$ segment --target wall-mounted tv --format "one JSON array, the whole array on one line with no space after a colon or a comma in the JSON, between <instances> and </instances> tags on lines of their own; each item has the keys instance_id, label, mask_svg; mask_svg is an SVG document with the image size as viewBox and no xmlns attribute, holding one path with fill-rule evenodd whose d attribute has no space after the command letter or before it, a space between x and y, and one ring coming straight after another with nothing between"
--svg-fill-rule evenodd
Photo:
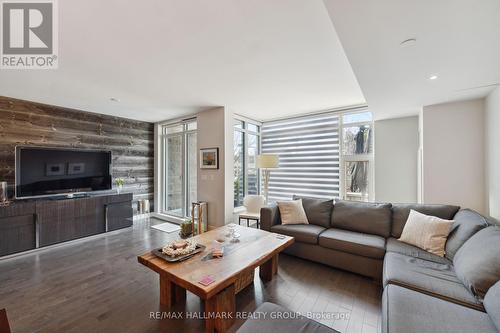
<instances>
[{"instance_id":1,"label":"wall-mounted tv","mask_svg":"<svg viewBox=\"0 0 500 333\"><path fill-rule=\"evenodd\" d=\"M85 150L19 146L16 150L16 198L20 199L34 197L108 190L112 188L112 181L111 166L112 156L110 151Z\"/></svg>"}]
</instances>

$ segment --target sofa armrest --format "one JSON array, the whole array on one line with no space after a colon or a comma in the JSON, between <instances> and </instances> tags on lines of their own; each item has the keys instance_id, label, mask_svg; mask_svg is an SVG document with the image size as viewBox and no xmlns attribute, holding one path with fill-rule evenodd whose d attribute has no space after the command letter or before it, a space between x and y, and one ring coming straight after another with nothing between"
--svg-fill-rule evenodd
<instances>
[{"instance_id":1,"label":"sofa armrest","mask_svg":"<svg viewBox=\"0 0 500 333\"><path fill-rule=\"evenodd\" d=\"M260 221L261 229L263 230L270 231L272 226L275 225L281 224L281 222L279 210L277 206L273 205L274 206L270 206L262 207L260 213Z\"/></svg>"}]
</instances>

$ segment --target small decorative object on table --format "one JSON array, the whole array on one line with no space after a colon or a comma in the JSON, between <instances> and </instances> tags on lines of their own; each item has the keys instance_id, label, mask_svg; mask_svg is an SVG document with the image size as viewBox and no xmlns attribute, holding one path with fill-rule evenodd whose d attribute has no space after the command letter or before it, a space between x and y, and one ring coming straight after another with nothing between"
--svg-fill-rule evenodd
<instances>
[{"instance_id":1,"label":"small decorative object on table","mask_svg":"<svg viewBox=\"0 0 500 333\"><path fill-rule=\"evenodd\" d=\"M208 215L207 208L207 202L198 201L192 203L191 212L191 216L193 224L193 231L195 235L197 235L207 231L208 230L207 219Z\"/></svg>"},{"instance_id":2,"label":"small decorative object on table","mask_svg":"<svg viewBox=\"0 0 500 333\"><path fill-rule=\"evenodd\" d=\"M162 252L167 255L172 257L176 257L189 254L195 250L196 248L196 244L194 241L190 240L177 240L168 244L164 247L162 248Z\"/></svg>"},{"instance_id":3,"label":"small decorative object on table","mask_svg":"<svg viewBox=\"0 0 500 333\"><path fill-rule=\"evenodd\" d=\"M224 247L222 246L222 242L218 241L219 240L215 240L211 243L213 243L213 247L211 253L213 258L222 258L224 254Z\"/></svg>"},{"instance_id":4,"label":"small decorative object on table","mask_svg":"<svg viewBox=\"0 0 500 333\"><path fill-rule=\"evenodd\" d=\"M117 187L117 192L119 195L122 189L123 189L124 183L124 179L120 178L116 178L115 181L115 183Z\"/></svg>"},{"instance_id":5,"label":"small decorative object on table","mask_svg":"<svg viewBox=\"0 0 500 333\"><path fill-rule=\"evenodd\" d=\"M185 219L180 225L181 230L180 230L179 234L181 238L186 238L192 235L193 231L193 224L191 219Z\"/></svg>"},{"instance_id":6,"label":"small decorative object on table","mask_svg":"<svg viewBox=\"0 0 500 333\"><path fill-rule=\"evenodd\" d=\"M239 242L239 239L241 235L237 232L236 231L236 224L232 223L231 223L227 225L228 231L226 234L226 237L230 238L230 242L233 243Z\"/></svg>"},{"instance_id":7,"label":"small decorative object on table","mask_svg":"<svg viewBox=\"0 0 500 333\"><path fill-rule=\"evenodd\" d=\"M177 262L185 260L190 258L196 254L205 250L206 246L197 243L191 239L185 240L180 239L175 241L171 242L162 248L156 249L152 252L154 255L165 260L169 262Z\"/></svg>"}]
</instances>

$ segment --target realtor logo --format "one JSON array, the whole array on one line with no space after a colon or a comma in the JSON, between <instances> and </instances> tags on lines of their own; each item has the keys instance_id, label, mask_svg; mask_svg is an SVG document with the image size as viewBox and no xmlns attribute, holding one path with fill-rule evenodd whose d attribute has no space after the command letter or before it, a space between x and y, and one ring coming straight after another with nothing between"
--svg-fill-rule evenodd
<instances>
[{"instance_id":1,"label":"realtor logo","mask_svg":"<svg viewBox=\"0 0 500 333\"><path fill-rule=\"evenodd\" d=\"M20 1L2 1L1 6L2 31L1 54L0 68L5 69L57 69L57 57L58 44L57 35L57 17L56 4L55 0L33 0L28 2Z\"/></svg>"}]
</instances>

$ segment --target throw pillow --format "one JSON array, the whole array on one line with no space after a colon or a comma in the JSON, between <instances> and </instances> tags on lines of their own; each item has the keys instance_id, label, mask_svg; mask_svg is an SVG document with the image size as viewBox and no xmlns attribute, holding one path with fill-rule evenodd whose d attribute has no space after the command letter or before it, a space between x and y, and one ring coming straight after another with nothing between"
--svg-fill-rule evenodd
<instances>
[{"instance_id":1,"label":"throw pillow","mask_svg":"<svg viewBox=\"0 0 500 333\"><path fill-rule=\"evenodd\" d=\"M473 294L482 299L488 291L490 287L500 280L500 247L497 245L500 244L500 227L496 226L490 226L479 231L475 234L460 247L453 260L455 271L458 277L462 282Z\"/></svg>"},{"instance_id":2,"label":"throw pillow","mask_svg":"<svg viewBox=\"0 0 500 333\"><path fill-rule=\"evenodd\" d=\"M300 199L298 200L277 202L281 217L281 221L283 225L292 224L309 224L305 211L302 204L302 200Z\"/></svg>"},{"instance_id":3,"label":"throw pillow","mask_svg":"<svg viewBox=\"0 0 500 333\"><path fill-rule=\"evenodd\" d=\"M423 214L413 210L411 210L401 236L399 240L408 244L413 245L438 256L444 257L446 241L454 221L452 220L447 220Z\"/></svg>"}]
</instances>

